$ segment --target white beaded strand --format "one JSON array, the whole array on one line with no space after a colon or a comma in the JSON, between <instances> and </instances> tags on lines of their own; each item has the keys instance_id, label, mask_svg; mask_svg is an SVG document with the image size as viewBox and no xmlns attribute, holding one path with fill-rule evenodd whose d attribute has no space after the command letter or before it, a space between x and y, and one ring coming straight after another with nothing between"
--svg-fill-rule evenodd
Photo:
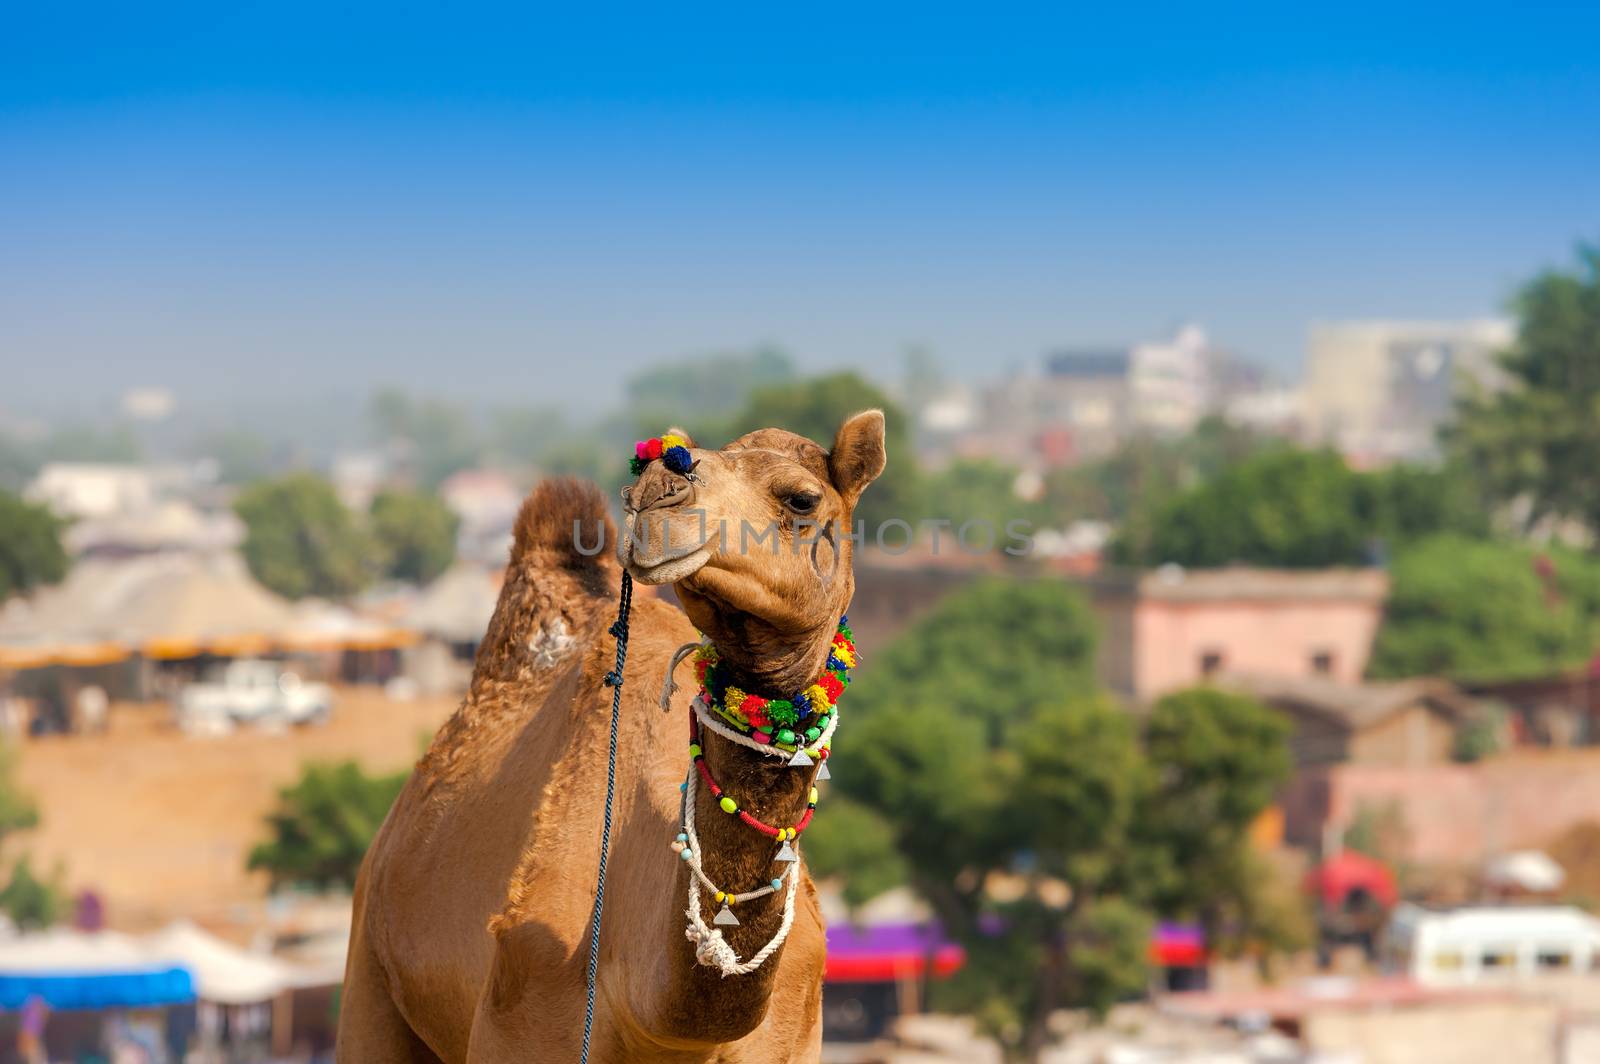
<instances>
[{"instance_id":1,"label":"white beaded strand","mask_svg":"<svg viewBox=\"0 0 1600 1064\"><path fill-rule=\"evenodd\" d=\"M696 772L691 765L684 787L683 822L689 854L687 861L693 873L689 878L686 938L694 944L698 963L718 969L723 977L748 974L758 969L783 943L793 924L798 873L791 874L793 867L785 870L789 887L779 928L772 939L746 961L741 962L732 946L726 942L720 930L707 925L701 915L700 888L702 880L714 894L718 890L704 872L701 863L700 846L695 827ZM748 896L759 897L775 891L770 885ZM736 896L735 901L744 900L744 896Z\"/></svg>"}]
</instances>

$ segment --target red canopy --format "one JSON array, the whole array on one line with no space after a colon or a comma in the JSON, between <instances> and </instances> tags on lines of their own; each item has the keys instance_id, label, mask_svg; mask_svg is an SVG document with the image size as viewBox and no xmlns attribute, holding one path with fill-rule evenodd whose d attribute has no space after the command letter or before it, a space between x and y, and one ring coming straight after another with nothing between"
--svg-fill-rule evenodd
<instances>
[{"instance_id":1,"label":"red canopy","mask_svg":"<svg viewBox=\"0 0 1600 1064\"><path fill-rule=\"evenodd\" d=\"M1341 905L1353 890L1363 889L1385 907L1392 907L1399 899L1399 893L1392 873L1382 862L1354 850L1345 850L1312 870L1307 877L1307 889L1318 894L1323 903L1331 907Z\"/></svg>"}]
</instances>

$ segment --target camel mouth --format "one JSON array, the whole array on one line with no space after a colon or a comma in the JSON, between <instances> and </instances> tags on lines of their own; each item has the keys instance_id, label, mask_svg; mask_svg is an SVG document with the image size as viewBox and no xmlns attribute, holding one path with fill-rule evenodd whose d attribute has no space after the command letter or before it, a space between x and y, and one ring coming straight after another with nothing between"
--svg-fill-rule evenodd
<instances>
[{"instance_id":1,"label":"camel mouth","mask_svg":"<svg viewBox=\"0 0 1600 1064\"><path fill-rule=\"evenodd\" d=\"M642 584L659 585L674 583L694 575L710 561L713 551L708 544L687 555L668 558L652 564L642 564L638 558L631 555L623 561L634 580Z\"/></svg>"}]
</instances>

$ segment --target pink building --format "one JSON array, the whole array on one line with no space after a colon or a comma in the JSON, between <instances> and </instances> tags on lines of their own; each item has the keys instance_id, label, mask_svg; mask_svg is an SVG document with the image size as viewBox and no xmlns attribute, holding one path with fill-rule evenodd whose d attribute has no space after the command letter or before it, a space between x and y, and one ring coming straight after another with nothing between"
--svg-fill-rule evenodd
<instances>
[{"instance_id":1,"label":"pink building","mask_svg":"<svg viewBox=\"0 0 1600 1064\"><path fill-rule=\"evenodd\" d=\"M1282 677L1318 677L1353 685L1363 678L1388 591L1388 574L1376 569L1268 570L1239 567L1213 570L1186 570L1172 566L1151 572L1102 575L1085 582L1101 624L1098 668L1103 683L1120 695L1143 702L1226 673Z\"/></svg>"}]
</instances>

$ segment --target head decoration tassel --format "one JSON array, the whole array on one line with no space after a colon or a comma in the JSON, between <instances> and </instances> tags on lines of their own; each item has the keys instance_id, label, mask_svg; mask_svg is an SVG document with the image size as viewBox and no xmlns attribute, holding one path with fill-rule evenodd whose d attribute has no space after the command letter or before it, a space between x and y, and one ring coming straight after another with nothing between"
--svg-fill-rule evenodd
<instances>
[{"instance_id":1,"label":"head decoration tassel","mask_svg":"<svg viewBox=\"0 0 1600 1064\"><path fill-rule=\"evenodd\" d=\"M635 456L630 460L630 471L633 476L641 475L650 462L659 459L672 472L682 475L688 474L694 465L688 446L689 441L678 435L670 433L664 436L636 442Z\"/></svg>"}]
</instances>

